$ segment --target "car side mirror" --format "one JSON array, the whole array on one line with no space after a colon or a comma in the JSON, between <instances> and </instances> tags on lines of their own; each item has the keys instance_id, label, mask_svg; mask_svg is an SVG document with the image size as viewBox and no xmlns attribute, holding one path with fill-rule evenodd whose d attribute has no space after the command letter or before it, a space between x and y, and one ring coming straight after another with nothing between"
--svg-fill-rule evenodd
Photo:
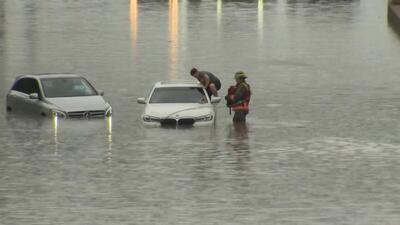
<instances>
[{"instance_id":1,"label":"car side mirror","mask_svg":"<svg viewBox=\"0 0 400 225\"><path fill-rule=\"evenodd\" d=\"M214 103L219 103L221 101L221 97L217 97L213 96L211 97L211 101L212 105Z\"/></svg>"},{"instance_id":2,"label":"car side mirror","mask_svg":"<svg viewBox=\"0 0 400 225\"><path fill-rule=\"evenodd\" d=\"M146 99L142 97L138 98L137 99L137 103L142 104L147 104L146 101Z\"/></svg>"},{"instance_id":3,"label":"car side mirror","mask_svg":"<svg viewBox=\"0 0 400 225\"><path fill-rule=\"evenodd\" d=\"M100 96L104 96L104 91L102 90L98 90L98 92Z\"/></svg>"},{"instance_id":4,"label":"car side mirror","mask_svg":"<svg viewBox=\"0 0 400 225\"><path fill-rule=\"evenodd\" d=\"M39 99L38 93L32 93L29 95L29 99L35 100Z\"/></svg>"}]
</instances>

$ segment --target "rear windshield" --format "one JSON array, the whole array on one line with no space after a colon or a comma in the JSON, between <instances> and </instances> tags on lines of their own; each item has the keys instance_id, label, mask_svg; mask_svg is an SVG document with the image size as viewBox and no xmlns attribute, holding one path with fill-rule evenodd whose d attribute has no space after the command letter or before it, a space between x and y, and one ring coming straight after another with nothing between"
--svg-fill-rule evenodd
<instances>
[{"instance_id":1,"label":"rear windshield","mask_svg":"<svg viewBox=\"0 0 400 225\"><path fill-rule=\"evenodd\" d=\"M168 87L166 88L156 88L153 93L150 99L149 103L204 103L208 102L208 101L205 95L203 88L197 87Z\"/></svg>"},{"instance_id":2,"label":"rear windshield","mask_svg":"<svg viewBox=\"0 0 400 225\"><path fill-rule=\"evenodd\" d=\"M71 78L45 78L41 79L41 82L45 96L49 98L58 97L69 97L86 96L90 96L97 95L97 93L94 89L85 79L78 77L73 77Z\"/></svg>"}]
</instances>

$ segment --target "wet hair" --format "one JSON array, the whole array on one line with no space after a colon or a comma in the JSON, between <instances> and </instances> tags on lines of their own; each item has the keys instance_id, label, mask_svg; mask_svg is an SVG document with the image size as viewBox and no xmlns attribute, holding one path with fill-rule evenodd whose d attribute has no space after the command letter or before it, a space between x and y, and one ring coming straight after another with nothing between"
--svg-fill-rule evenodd
<instances>
[{"instance_id":1,"label":"wet hair","mask_svg":"<svg viewBox=\"0 0 400 225\"><path fill-rule=\"evenodd\" d=\"M192 76L198 72L199 71L195 68L192 68L190 72L190 73Z\"/></svg>"}]
</instances>

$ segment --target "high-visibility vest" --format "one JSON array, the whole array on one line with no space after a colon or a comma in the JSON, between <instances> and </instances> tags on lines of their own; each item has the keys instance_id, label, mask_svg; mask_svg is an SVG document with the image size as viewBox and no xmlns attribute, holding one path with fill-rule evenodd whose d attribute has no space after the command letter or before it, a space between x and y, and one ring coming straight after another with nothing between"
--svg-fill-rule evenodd
<instances>
[{"instance_id":1,"label":"high-visibility vest","mask_svg":"<svg viewBox=\"0 0 400 225\"><path fill-rule=\"evenodd\" d=\"M248 112L249 110L249 104L251 96L251 92L250 87L247 83L244 84L247 86L247 90L244 95L243 100L241 100L233 104L231 107L233 111L243 111ZM232 97L234 98L234 94ZM238 87L238 86L239 85L235 86Z\"/></svg>"},{"instance_id":2,"label":"high-visibility vest","mask_svg":"<svg viewBox=\"0 0 400 225\"><path fill-rule=\"evenodd\" d=\"M232 110L235 111L244 111L248 112L249 110L249 103L245 101L246 102L239 103L241 104L236 104L232 106Z\"/></svg>"}]
</instances>

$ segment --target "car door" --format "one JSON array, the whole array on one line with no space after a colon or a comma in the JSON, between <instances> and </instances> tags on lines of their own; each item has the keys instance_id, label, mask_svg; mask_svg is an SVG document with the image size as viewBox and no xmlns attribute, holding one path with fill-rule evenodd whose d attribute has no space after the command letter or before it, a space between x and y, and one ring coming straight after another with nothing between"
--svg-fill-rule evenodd
<instances>
[{"instance_id":1,"label":"car door","mask_svg":"<svg viewBox=\"0 0 400 225\"><path fill-rule=\"evenodd\" d=\"M42 95L39 88L39 85L36 79L32 78L22 78L15 83L7 97L7 103L9 108L14 111L19 111L25 113L40 114L42 110L41 109L41 99L40 101ZM29 95L34 93L38 93L38 99L31 99Z\"/></svg>"}]
</instances>

